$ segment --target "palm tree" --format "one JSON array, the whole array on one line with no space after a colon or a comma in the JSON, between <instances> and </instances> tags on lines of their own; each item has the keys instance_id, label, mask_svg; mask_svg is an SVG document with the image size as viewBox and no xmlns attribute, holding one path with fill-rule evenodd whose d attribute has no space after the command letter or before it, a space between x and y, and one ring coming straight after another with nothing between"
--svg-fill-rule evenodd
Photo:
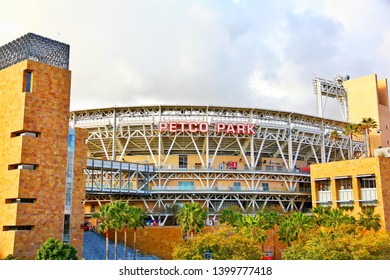
<instances>
[{"instance_id":1,"label":"palm tree","mask_svg":"<svg viewBox=\"0 0 390 280\"><path fill-rule=\"evenodd\" d=\"M353 141L353 136L356 136L360 129L359 125L350 123L344 125L344 135L349 137L350 147L349 155L349 159L352 159L353 157L353 144L352 139Z\"/></svg>"},{"instance_id":2,"label":"palm tree","mask_svg":"<svg viewBox=\"0 0 390 280\"><path fill-rule=\"evenodd\" d=\"M114 230L115 237L114 246L114 258L116 261L117 257L117 235L118 231L122 230L124 226L124 210L127 204L125 202L121 201L116 201L114 202L113 202L111 207L110 210L112 219L111 220L111 226Z\"/></svg>"},{"instance_id":3,"label":"palm tree","mask_svg":"<svg viewBox=\"0 0 390 280\"><path fill-rule=\"evenodd\" d=\"M328 211L324 219L324 221L323 225L327 227L336 227L342 224L354 224L355 222L355 218L344 213L344 211L337 208L333 208Z\"/></svg>"},{"instance_id":4,"label":"palm tree","mask_svg":"<svg viewBox=\"0 0 390 280\"><path fill-rule=\"evenodd\" d=\"M363 227L369 230L373 228L376 232L377 231L380 229L381 225L381 219L379 215L374 213L374 209L372 208L367 208L367 209L359 213L359 217L358 224Z\"/></svg>"},{"instance_id":5,"label":"palm tree","mask_svg":"<svg viewBox=\"0 0 390 280\"><path fill-rule=\"evenodd\" d=\"M371 157L370 138L370 136L369 134L371 130L369 129L377 128L377 124L375 120L373 118L369 117L367 118L363 118L360 124L361 129L363 129L365 133L366 137L367 145L367 149L368 157Z\"/></svg>"},{"instance_id":6,"label":"palm tree","mask_svg":"<svg viewBox=\"0 0 390 280\"><path fill-rule=\"evenodd\" d=\"M299 235L303 232L304 232L309 228L312 226L312 218L300 212L296 212L291 215L284 218L280 225L279 234L279 239L284 242L289 246L290 246L291 242L297 240Z\"/></svg>"},{"instance_id":7,"label":"palm tree","mask_svg":"<svg viewBox=\"0 0 390 280\"><path fill-rule=\"evenodd\" d=\"M125 204L124 208L122 211L123 233L124 235L124 260L126 260L127 248L127 229L129 226L132 210L131 211L132 207L127 204Z\"/></svg>"},{"instance_id":8,"label":"palm tree","mask_svg":"<svg viewBox=\"0 0 390 280\"><path fill-rule=\"evenodd\" d=\"M239 221L241 218L242 214L230 208L225 208L227 209L222 210L220 218L220 223L223 224L225 224L224 223L235 227L236 226L237 226Z\"/></svg>"},{"instance_id":9,"label":"palm tree","mask_svg":"<svg viewBox=\"0 0 390 280\"><path fill-rule=\"evenodd\" d=\"M140 227L144 227L145 225L145 214L143 210L133 205L131 205L126 213L126 224L134 230L134 259L136 259L136 249L137 229Z\"/></svg>"},{"instance_id":10,"label":"palm tree","mask_svg":"<svg viewBox=\"0 0 390 280\"><path fill-rule=\"evenodd\" d=\"M109 246L109 230L111 227L111 213L110 209L112 205L110 203L99 207L99 211L94 213L92 217L96 219L97 219L98 222L97 227L98 231L103 232L105 233L106 241L106 260L108 260Z\"/></svg>"},{"instance_id":11,"label":"palm tree","mask_svg":"<svg viewBox=\"0 0 390 280\"><path fill-rule=\"evenodd\" d=\"M334 145L334 161L336 161L337 151L336 143L338 138L340 137L339 132L337 130L333 130L330 135L330 137L333 141Z\"/></svg>"},{"instance_id":12,"label":"palm tree","mask_svg":"<svg viewBox=\"0 0 390 280\"><path fill-rule=\"evenodd\" d=\"M260 215L242 215L239 221L238 230L246 231L250 236L252 238L259 242L263 245L268 237L265 232L264 226L265 226L264 220L262 216Z\"/></svg>"},{"instance_id":13,"label":"palm tree","mask_svg":"<svg viewBox=\"0 0 390 280\"><path fill-rule=\"evenodd\" d=\"M187 239L191 236L191 240L193 238L193 234L199 232L203 229L204 225L204 221L206 218L206 213L201 207L198 203L185 203L183 207L176 216L177 223L179 223L183 233L186 235Z\"/></svg>"}]
</instances>

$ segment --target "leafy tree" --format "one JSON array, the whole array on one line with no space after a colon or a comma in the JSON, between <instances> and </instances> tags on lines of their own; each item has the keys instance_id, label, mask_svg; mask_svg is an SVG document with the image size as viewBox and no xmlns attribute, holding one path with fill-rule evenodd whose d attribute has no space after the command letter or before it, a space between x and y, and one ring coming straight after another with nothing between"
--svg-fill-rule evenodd
<instances>
[{"instance_id":1,"label":"leafy tree","mask_svg":"<svg viewBox=\"0 0 390 280\"><path fill-rule=\"evenodd\" d=\"M307 215L300 212L296 212L291 215L286 217L281 221L279 231L279 240L283 241L283 242L287 243L288 247L290 245L292 241L294 241L298 238L299 234L306 231L313 225L313 221L312 217Z\"/></svg>"},{"instance_id":2,"label":"leafy tree","mask_svg":"<svg viewBox=\"0 0 390 280\"><path fill-rule=\"evenodd\" d=\"M389 234L384 232L366 231L359 230L359 228L352 224L342 224L331 228L325 227L313 227L304 233L299 234L299 238L292 242L291 246L283 252L283 258L290 260L378 260L390 258L390 238Z\"/></svg>"},{"instance_id":3,"label":"leafy tree","mask_svg":"<svg viewBox=\"0 0 390 280\"><path fill-rule=\"evenodd\" d=\"M117 235L118 231L122 230L124 226L124 211L126 207L127 204L125 202L117 200L117 201L112 202L111 206L109 210L109 214L111 218L110 221L110 227L115 230L114 231L114 258L116 261L117 257Z\"/></svg>"},{"instance_id":4,"label":"leafy tree","mask_svg":"<svg viewBox=\"0 0 390 280\"><path fill-rule=\"evenodd\" d=\"M258 242L244 232L238 231L230 226L223 226L215 232L197 235L192 239L186 242L182 242L175 245L172 255L174 259L187 260L203 260L206 252L212 252L212 258L216 260L255 260L261 258L262 254L261 248Z\"/></svg>"},{"instance_id":5,"label":"leafy tree","mask_svg":"<svg viewBox=\"0 0 390 280\"><path fill-rule=\"evenodd\" d=\"M358 225L359 225L364 228L369 230L371 229L375 229L373 230L378 231L381 227L381 219L379 215L374 213L374 209L372 208L367 208L358 214L359 216Z\"/></svg>"},{"instance_id":6,"label":"leafy tree","mask_svg":"<svg viewBox=\"0 0 390 280\"><path fill-rule=\"evenodd\" d=\"M337 139L341 138L340 137L339 132L337 130L333 130L330 135L331 140L333 140L334 148L334 161L338 160L337 159L337 149L336 145Z\"/></svg>"},{"instance_id":7,"label":"leafy tree","mask_svg":"<svg viewBox=\"0 0 390 280\"><path fill-rule=\"evenodd\" d=\"M176 220L180 225L182 231L187 237L187 241L190 236L192 240L194 233L198 233L202 230L204 226L204 222L207 216L206 212L204 211L198 203L185 203L183 207L176 216Z\"/></svg>"},{"instance_id":8,"label":"leafy tree","mask_svg":"<svg viewBox=\"0 0 390 280\"><path fill-rule=\"evenodd\" d=\"M356 136L357 133L359 133L360 129L359 125L350 123L344 125L344 135L349 137L350 147L349 155L349 159L352 159L353 157L353 144L352 139L353 141L353 136Z\"/></svg>"},{"instance_id":9,"label":"leafy tree","mask_svg":"<svg viewBox=\"0 0 390 280\"><path fill-rule=\"evenodd\" d=\"M227 209L222 210L220 218L220 222L221 224L225 224L233 226L237 226L241 218L242 214L230 208L225 208Z\"/></svg>"},{"instance_id":10,"label":"leafy tree","mask_svg":"<svg viewBox=\"0 0 390 280\"><path fill-rule=\"evenodd\" d=\"M265 222L262 215L242 215L238 223L237 227L240 232L257 241L263 245L268 237L264 229L265 225Z\"/></svg>"},{"instance_id":11,"label":"leafy tree","mask_svg":"<svg viewBox=\"0 0 390 280\"><path fill-rule=\"evenodd\" d=\"M3 259L6 260L19 260L19 258L14 256L15 255L10 254L8 255Z\"/></svg>"},{"instance_id":12,"label":"leafy tree","mask_svg":"<svg viewBox=\"0 0 390 280\"><path fill-rule=\"evenodd\" d=\"M377 124L375 120L373 118L369 117L367 118L363 118L360 124L359 124L361 129L364 130L365 134L367 138L366 141L367 139L368 153L368 157L371 157L370 138L369 132L370 134L371 129L376 128L377 128Z\"/></svg>"},{"instance_id":13,"label":"leafy tree","mask_svg":"<svg viewBox=\"0 0 390 280\"><path fill-rule=\"evenodd\" d=\"M134 232L134 240L133 238L134 244L134 260L136 257L136 249L137 233L137 229L145 226L145 214L143 210L133 205L131 205L128 210L126 210L125 224L130 228L133 228Z\"/></svg>"},{"instance_id":14,"label":"leafy tree","mask_svg":"<svg viewBox=\"0 0 390 280\"><path fill-rule=\"evenodd\" d=\"M112 204L110 203L99 207L99 211L94 213L92 216L93 218L97 219L97 230L105 233L106 241L106 260L108 260L109 246L109 231L111 227L111 225L112 213L110 209Z\"/></svg>"},{"instance_id":15,"label":"leafy tree","mask_svg":"<svg viewBox=\"0 0 390 280\"><path fill-rule=\"evenodd\" d=\"M49 237L40 247L37 252L37 254L35 258L37 260L77 260L77 250L71 245L62 242L53 238Z\"/></svg>"}]
</instances>

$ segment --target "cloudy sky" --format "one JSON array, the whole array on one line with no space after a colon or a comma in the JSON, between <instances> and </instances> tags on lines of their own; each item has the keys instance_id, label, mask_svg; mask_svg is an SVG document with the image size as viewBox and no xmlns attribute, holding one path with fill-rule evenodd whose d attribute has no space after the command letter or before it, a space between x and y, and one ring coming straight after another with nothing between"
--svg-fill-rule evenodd
<instances>
[{"instance_id":1,"label":"cloudy sky","mask_svg":"<svg viewBox=\"0 0 390 280\"><path fill-rule=\"evenodd\" d=\"M23 1L2 1L0 13L0 46L30 32L71 44L70 68L72 72L72 87L71 110L103 107L165 104L238 106L274 109L316 115L316 103L312 85L313 75L333 80L336 74L348 75L354 78L375 73L381 78L390 78L390 2L385 0L323 0L319 1L303 0L257 0L118 0L106 1L74 0L58 1L47 0ZM333 118L340 118L329 111Z\"/></svg>"}]
</instances>

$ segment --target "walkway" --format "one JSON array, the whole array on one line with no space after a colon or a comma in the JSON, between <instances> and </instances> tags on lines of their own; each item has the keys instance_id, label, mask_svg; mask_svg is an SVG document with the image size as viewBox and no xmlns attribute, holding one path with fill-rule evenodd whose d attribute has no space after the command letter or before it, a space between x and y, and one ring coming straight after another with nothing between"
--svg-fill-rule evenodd
<instances>
[{"instance_id":1,"label":"walkway","mask_svg":"<svg viewBox=\"0 0 390 280\"><path fill-rule=\"evenodd\" d=\"M105 254L106 242L105 238L99 234L95 232L91 231L85 231L84 234L84 239L83 258L86 260L105 260L106 258ZM117 247L117 260L123 260L124 247L123 243L118 242ZM159 258L155 256L147 256L137 253L136 258L138 260L159 260ZM114 260L114 242L109 241L109 260ZM127 246L126 253L127 255L126 260L134 260L134 250L128 247Z\"/></svg>"}]
</instances>

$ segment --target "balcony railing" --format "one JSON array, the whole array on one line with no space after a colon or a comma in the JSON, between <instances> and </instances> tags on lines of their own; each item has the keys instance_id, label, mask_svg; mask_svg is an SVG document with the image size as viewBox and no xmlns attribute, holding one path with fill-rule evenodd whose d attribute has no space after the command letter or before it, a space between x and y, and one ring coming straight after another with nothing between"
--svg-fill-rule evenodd
<instances>
[{"instance_id":1,"label":"balcony railing","mask_svg":"<svg viewBox=\"0 0 390 280\"><path fill-rule=\"evenodd\" d=\"M332 201L332 198L331 191L318 191L318 202L321 203L328 203Z\"/></svg>"}]
</instances>

